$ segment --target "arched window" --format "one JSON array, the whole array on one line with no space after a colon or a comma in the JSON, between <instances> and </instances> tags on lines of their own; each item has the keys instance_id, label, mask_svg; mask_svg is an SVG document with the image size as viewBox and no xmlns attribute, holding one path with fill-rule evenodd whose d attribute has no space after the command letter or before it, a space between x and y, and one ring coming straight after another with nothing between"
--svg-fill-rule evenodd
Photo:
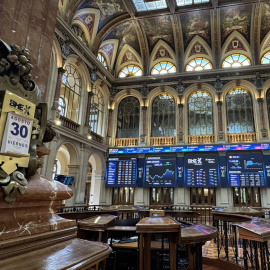
<instances>
[{"instance_id":1,"label":"arched window","mask_svg":"<svg viewBox=\"0 0 270 270\"><path fill-rule=\"evenodd\" d=\"M212 65L209 60L208 60L204 58L199 57L192 60L188 63L186 67L186 71L201 71L209 69L212 69Z\"/></svg>"},{"instance_id":2,"label":"arched window","mask_svg":"<svg viewBox=\"0 0 270 270\"><path fill-rule=\"evenodd\" d=\"M160 74L175 73L176 71L176 67L171 63L167 61L164 61L157 63L153 68L151 71L152 76L153 75Z\"/></svg>"},{"instance_id":3,"label":"arched window","mask_svg":"<svg viewBox=\"0 0 270 270\"><path fill-rule=\"evenodd\" d=\"M84 32L79 26L75 25L74 26L73 24L72 29L80 40L86 45L87 45L87 42L86 37Z\"/></svg>"},{"instance_id":4,"label":"arched window","mask_svg":"<svg viewBox=\"0 0 270 270\"><path fill-rule=\"evenodd\" d=\"M268 53L265 53L261 60L261 64L270 64L270 52L266 52Z\"/></svg>"},{"instance_id":5,"label":"arched window","mask_svg":"<svg viewBox=\"0 0 270 270\"><path fill-rule=\"evenodd\" d=\"M254 132L254 123L253 114L252 99L250 94L245 90L241 88L235 88L228 92L226 97L227 113L227 117L228 133L249 133Z\"/></svg>"},{"instance_id":6,"label":"arched window","mask_svg":"<svg viewBox=\"0 0 270 270\"><path fill-rule=\"evenodd\" d=\"M222 64L222 68L232 67L236 67L247 66L251 65L251 63L249 59L244 55L240 54L233 54L225 58Z\"/></svg>"},{"instance_id":7,"label":"arched window","mask_svg":"<svg viewBox=\"0 0 270 270\"><path fill-rule=\"evenodd\" d=\"M69 64L65 66L66 71L64 75L63 74L60 96L63 100L65 104L65 107L64 116L75 122L78 122L80 105L81 87L81 80L80 76L76 70L73 66Z\"/></svg>"},{"instance_id":8,"label":"arched window","mask_svg":"<svg viewBox=\"0 0 270 270\"><path fill-rule=\"evenodd\" d=\"M175 136L175 102L172 96L168 94L159 94L154 100L152 106L152 137L156 137Z\"/></svg>"},{"instance_id":9,"label":"arched window","mask_svg":"<svg viewBox=\"0 0 270 270\"><path fill-rule=\"evenodd\" d=\"M106 60L103 54L102 53L98 53L98 56L97 57L99 61L103 64L106 69L108 69L108 65Z\"/></svg>"},{"instance_id":10,"label":"arched window","mask_svg":"<svg viewBox=\"0 0 270 270\"><path fill-rule=\"evenodd\" d=\"M213 110L212 99L209 93L205 92L207 91L198 90L198 91L193 92L190 96L188 100L189 120L189 135L204 135L213 134Z\"/></svg>"},{"instance_id":11,"label":"arched window","mask_svg":"<svg viewBox=\"0 0 270 270\"><path fill-rule=\"evenodd\" d=\"M58 108L60 111L60 115L64 116L65 114L65 105L66 107L64 99L61 97L60 97L58 102L59 106L58 104Z\"/></svg>"},{"instance_id":12,"label":"arched window","mask_svg":"<svg viewBox=\"0 0 270 270\"><path fill-rule=\"evenodd\" d=\"M140 104L138 99L130 96L123 99L120 103L118 109L117 134L117 138L135 138L139 136L139 124L140 108Z\"/></svg>"},{"instance_id":13,"label":"arched window","mask_svg":"<svg viewBox=\"0 0 270 270\"><path fill-rule=\"evenodd\" d=\"M91 131L92 131L100 135L102 135L103 129L103 123L104 109L104 105L103 96L101 92L98 88L99 87L93 87L93 94L91 105L89 123L90 128L91 126Z\"/></svg>"},{"instance_id":14,"label":"arched window","mask_svg":"<svg viewBox=\"0 0 270 270\"><path fill-rule=\"evenodd\" d=\"M118 77L123 78L123 77L127 77L142 76L142 72L141 68L135 65L129 65L123 68L122 69L119 74Z\"/></svg>"}]
</instances>

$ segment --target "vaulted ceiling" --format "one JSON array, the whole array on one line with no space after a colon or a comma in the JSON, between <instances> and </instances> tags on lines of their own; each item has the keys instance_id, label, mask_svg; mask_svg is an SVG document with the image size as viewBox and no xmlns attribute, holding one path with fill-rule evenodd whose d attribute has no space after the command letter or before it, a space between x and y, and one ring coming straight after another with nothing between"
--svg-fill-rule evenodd
<instances>
[{"instance_id":1,"label":"vaulted ceiling","mask_svg":"<svg viewBox=\"0 0 270 270\"><path fill-rule=\"evenodd\" d=\"M178 72L184 71L185 65L195 56L207 58L212 64L214 68L220 68L222 62L227 55L233 51L237 53L241 52L251 59L252 64L259 64L263 52L270 49L270 5L269 0L241 0L237 1L225 0L164 0L160 1L144 0L59 0L59 14L70 27L76 25L82 29L85 34L88 48L96 55L101 52L107 60L110 71L116 75L122 67L128 64L135 64L142 68L144 75L148 75L154 64L161 60L169 61L176 65ZM157 5L151 10L139 11L146 8ZM190 5L182 5L180 4L194 2Z\"/></svg>"}]
</instances>

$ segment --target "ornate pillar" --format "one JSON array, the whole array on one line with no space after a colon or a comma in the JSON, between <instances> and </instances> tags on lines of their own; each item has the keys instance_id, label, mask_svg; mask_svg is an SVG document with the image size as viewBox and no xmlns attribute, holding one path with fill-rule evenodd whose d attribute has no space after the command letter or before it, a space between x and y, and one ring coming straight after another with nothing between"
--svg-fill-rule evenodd
<instances>
[{"instance_id":1,"label":"ornate pillar","mask_svg":"<svg viewBox=\"0 0 270 270\"><path fill-rule=\"evenodd\" d=\"M222 114L222 101L217 101L218 115L218 136L217 140L219 141L223 141L225 140L224 135L223 127Z\"/></svg>"},{"instance_id":2,"label":"ornate pillar","mask_svg":"<svg viewBox=\"0 0 270 270\"><path fill-rule=\"evenodd\" d=\"M113 109L109 109L108 124L107 137L111 137L112 136L111 132L112 134L111 129L112 119L112 115Z\"/></svg>"},{"instance_id":3,"label":"ornate pillar","mask_svg":"<svg viewBox=\"0 0 270 270\"><path fill-rule=\"evenodd\" d=\"M69 170L68 175L69 175L74 177L74 181L72 187L71 187L73 191L73 197L67 200L65 204L67 206L69 206L74 205L75 201L75 199L77 196L78 188L80 183L82 179L80 179L79 174L80 165L68 165Z\"/></svg>"},{"instance_id":4,"label":"ornate pillar","mask_svg":"<svg viewBox=\"0 0 270 270\"><path fill-rule=\"evenodd\" d=\"M140 135L140 144L145 144L146 142L146 118L147 106L142 106L143 116L143 133L144 134Z\"/></svg>"},{"instance_id":5,"label":"ornate pillar","mask_svg":"<svg viewBox=\"0 0 270 270\"><path fill-rule=\"evenodd\" d=\"M106 199L104 195L105 193L105 185L104 172L102 171L94 171L92 174L91 188L90 195L90 205L95 205L106 204Z\"/></svg>"},{"instance_id":6,"label":"ornate pillar","mask_svg":"<svg viewBox=\"0 0 270 270\"><path fill-rule=\"evenodd\" d=\"M58 73L56 86L55 91L54 99L52 108L53 110L57 110L59 105L60 92L61 90L62 80L63 74L64 74L66 70L61 67L59 68L58 69Z\"/></svg>"},{"instance_id":7,"label":"ornate pillar","mask_svg":"<svg viewBox=\"0 0 270 270\"><path fill-rule=\"evenodd\" d=\"M178 141L179 142L183 143L184 139L184 133L183 118L183 110L184 104L178 104L179 112L179 126Z\"/></svg>"},{"instance_id":8,"label":"ornate pillar","mask_svg":"<svg viewBox=\"0 0 270 270\"><path fill-rule=\"evenodd\" d=\"M260 120L260 124L261 130L260 128L261 134L263 139L267 139L268 138L267 133L267 129L265 127L265 121L263 107L263 98L259 98L257 99L259 106L259 110Z\"/></svg>"},{"instance_id":9,"label":"ornate pillar","mask_svg":"<svg viewBox=\"0 0 270 270\"><path fill-rule=\"evenodd\" d=\"M85 125L88 126L89 126L89 123L91 112L92 96L93 98L94 94L93 92L88 92L88 97L87 108L85 121Z\"/></svg>"}]
</instances>

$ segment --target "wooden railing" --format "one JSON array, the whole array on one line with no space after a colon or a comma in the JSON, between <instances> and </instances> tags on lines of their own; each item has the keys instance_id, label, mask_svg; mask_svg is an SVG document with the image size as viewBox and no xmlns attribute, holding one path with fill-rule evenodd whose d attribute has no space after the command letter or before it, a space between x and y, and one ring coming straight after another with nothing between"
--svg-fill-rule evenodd
<instances>
[{"instance_id":1,"label":"wooden railing","mask_svg":"<svg viewBox=\"0 0 270 270\"><path fill-rule=\"evenodd\" d=\"M60 115L60 117L61 125L72 130L76 132L78 132L78 130L80 126L79 124L65 117Z\"/></svg>"},{"instance_id":2,"label":"wooden railing","mask_svg":"<svg viewBox=\"0 0 270 270\"><path fill-rule=\"evenodd\" d=\"M151 139L150 144L153 145L172 145L176 143L176 137L172 136L174 137L151 137Z\"/></svg>"},{"instance_id":3,"label":"wooden railing","mask_svg":"<svg viewBox=\"0 0 270 270\"><path fill-rule=\"evenodd\" d=\"M255 132L253 133L242 133L232 134L228 134L228 141L229 143L246 142L255 142L256 140L256 134Z\"/></svg>"},{"instance_id":4,"label":"wooden railing","mask_svg":"<svg viewBox=\"0 0 270 270\"><path fill-rule=\"evenodd\" d=\"M103 137L100 135L99 135L96 133L92 131L90 132L91 138L91 139L100 143L104 142L103 141Z\"/></svg>"},{"instance_id":5,"label":"wooden railing","mask_svg":"<svg viewBox=\"0 0 270 270\"><path fill-rule=\"evenodd\" d=\"M137 146L138 144L138 138L116 138L115 141L115 145L116 147L127 146Z\"/></svg>"},{"instance_id":6,"label":"wooden railing","mask_svg":"<svg viewBox=\"0 0 270 270\"><path fill-rule=\"evenodd\" d=\"M210 143L214 143L215 141L215 135L189 135L188 138L188 143L191 144Z\"/></svg>"}]
</instances>

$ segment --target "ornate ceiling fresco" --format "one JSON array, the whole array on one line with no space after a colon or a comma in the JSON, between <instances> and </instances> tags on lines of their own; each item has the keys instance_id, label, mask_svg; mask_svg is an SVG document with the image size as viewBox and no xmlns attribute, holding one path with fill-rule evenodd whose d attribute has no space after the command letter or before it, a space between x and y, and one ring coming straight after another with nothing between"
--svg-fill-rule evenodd
<instances>
[{"instance_id":1,"label":"ornate ceiling fresco","mask_svg":"<svg viewBox=\"0 0 270 270\"><path fill-rule=\"evenodd\" d=\"M59 5L59 14L65 22L71 26L76 24L85 32L88 42L89 49L95 54L102 52L109 63L110 70L118 70L117 65L123 65L123 63L132 62L139 65L142 69L149 69L143 73L149 75L151 62L164 57L169 61L173 56L177 56L176 65L182 71L189 58L194 56L205 57L209 56L209 60L214 59L213 67L220 66L217 59L217 54L224 55L233 50L238 50L248 51L251 56L255 48L260 48L262 43L266 46L270 46L270 7L269 0L244 0L240 1L224 0L164 0L160 1L128 0L60 0Z\"/></svg>"}]
</instances>

